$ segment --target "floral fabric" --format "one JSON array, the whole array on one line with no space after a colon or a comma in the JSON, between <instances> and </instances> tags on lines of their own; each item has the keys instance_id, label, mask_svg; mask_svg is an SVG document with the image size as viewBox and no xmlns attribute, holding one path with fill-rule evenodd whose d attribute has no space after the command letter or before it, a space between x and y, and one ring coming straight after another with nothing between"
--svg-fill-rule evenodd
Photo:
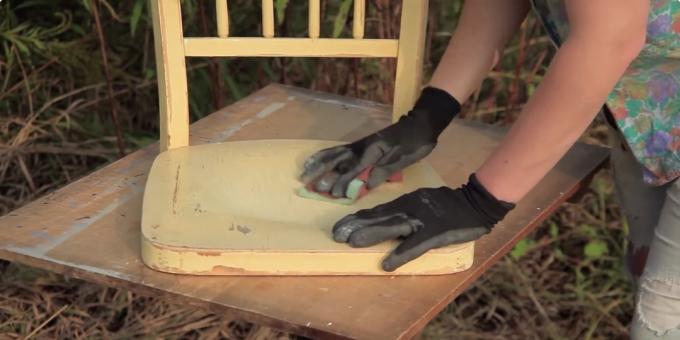
<instances>
[{"instance_id":1,"label":"floral fabric","mask_svg":"<svg viewBox=\"0 0 680 340\"><path fill-rule=\"evenodd\" d=\"M648 21L646 43L641 53L631 64L608 97L606 103L613 115L619 128L636 158L644 167L644 180L649 183L659 185L669 182L680 176L680 0L651 0L651 8ZM550 37L557 46L567 37L569 28L563 0L532 0L534 11L540 18Z\"/></svg>"}]
</instances>

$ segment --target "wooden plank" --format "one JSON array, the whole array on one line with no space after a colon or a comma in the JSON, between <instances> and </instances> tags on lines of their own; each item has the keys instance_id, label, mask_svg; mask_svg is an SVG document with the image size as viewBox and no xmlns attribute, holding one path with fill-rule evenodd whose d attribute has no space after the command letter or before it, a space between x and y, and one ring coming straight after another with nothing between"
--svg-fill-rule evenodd
<instances>
[{"instance_id":1,"label":"wooden plank","mask_svg":"<svg viewBox=\"0 0 680 340\"><path fill-rule=\"evenodd\" d=\"M292 333L319 338L360 338L401 339L413 337L431 319L496 261L509 251L516 241L532 230L576 190L580 188L581 180L602 164L608 155L605 149L578 143L500 225L477 242L473 267L468 271L451 275L415 277L195 277L160 273L147 268L140 261L140 222L142 195L147 173L159 146L154 145L139 151L61 189L0 218L0 257L91 281L169 298L173 302L196 305ZM191 144L271 138L298 138L354 140L390 123L390 108L369 102L316 93L285 86L276 85L267 87L193 124L191 131ZM450 186L460 185L491 151L503 134L503 130L491 126L454 122L441 137L439 146L427 159Z\"/></svg>"},{"instance_id":2,"label":"wooden plank","mask_svg":"<svg viewBox=\"0 0 680 340\"><path fill-rule=\"evenodd\" d=\"M189 115L187 89L187 80L182 37L183 37L180 4L179 0L171 1L149 1L153 19L155 52L158 77L159 105L160 113L160 149L165 150L188 145L189 125Z\"/></svg>"},{"instance_id":3,"label":"wooden plank","mask_svg":"<svg viewBox=\"0 0 680 340\"><path fill-rule=\"evenodd\" d=\"M423 54L425 41L426 27L428 15L428 0L413 0L402 2L402 10L400 26L399 44L397 61L393 107L393 120L396 121L402 115L407 113L413 106L420 92L422 81Z\"/></svg>"},{"instance_id":4,"label":"wooden plank","mask_svg":"<svg viewBox=\"0 0 680 340\"><path fill-rule=\"evenodd\" d=\"M201 38L184 38L184 47L186 56L195 57L206 57L210 56L221 57L235 57L239 56L262 57L276 57L280 56L301 57L397 57L397 40L387 39L336 39L322 38L318 39L304 38L277 38L273 39L261 38L237 38L233 37L227 39L203 37Z\"/></svg>"}]
</instances>

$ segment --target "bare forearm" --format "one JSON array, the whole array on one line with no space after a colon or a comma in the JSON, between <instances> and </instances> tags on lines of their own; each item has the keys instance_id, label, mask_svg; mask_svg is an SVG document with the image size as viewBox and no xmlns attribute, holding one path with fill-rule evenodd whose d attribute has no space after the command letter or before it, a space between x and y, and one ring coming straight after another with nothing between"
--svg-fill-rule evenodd
<instances>
[{"instance_id":1,"label":"bare forearm","mask_svg":"<svg viewBox=\"0 0 680 340\"><path fill-rule=\"evenodd\" d=\"M461 103L466 101L473 91L479 87L482 81L501 56L504 47L523 21L529 9L528 1L524 0L476 0L472 1L466 1L457 27L442 58L435 71L430 82L431 86L443 89L450 93Z\"/></svg>"},{"instance_id":2,"label":"bare forearm","mask_svg":"<svg viewBox=\"0 0 680 340\"><path fill-rule=\"evenodd\" d=\"M601 107L609 93L632 59L624 54L613 44L604 44L586 39L573 38L567 41L556 55L542 83L524 109L519 118L497 149L477 171L478 178L487 189L499 199L511 202L517 202L534 186L538 183L569 149L587 127Z\"/></svg>"}]
</instances>

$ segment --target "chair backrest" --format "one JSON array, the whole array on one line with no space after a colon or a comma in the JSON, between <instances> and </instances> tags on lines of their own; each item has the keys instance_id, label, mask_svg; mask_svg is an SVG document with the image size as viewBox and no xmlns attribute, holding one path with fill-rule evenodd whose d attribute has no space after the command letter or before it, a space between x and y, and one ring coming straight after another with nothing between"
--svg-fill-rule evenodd
<instances>
[{"instance_id":1,"label":"chair backrest","mask_svg":"<svg viewBox=\"0 0 680 340\"><path fill-rule=\"evenodd\" d=\"M160 140L161 151L189 145L189 120L187 79L185 57L238 57L245 56L268 57L382 57L397 58L397 63L393 107L393 120L407 112L417 98L421 84L422 61L427 18L428 0L403 0L399 39L364 39L365 0L354 0L353 38L345 39L320 38L320 0L309 0L309 38L274 38L274 0L262 0L262 19L263 37L229 37L228 0L216 0L217 28L217 37L184 37L183 33L180 0L150 0L153 20L159 92L161 133Z\"/></svg>"}]
</instances>

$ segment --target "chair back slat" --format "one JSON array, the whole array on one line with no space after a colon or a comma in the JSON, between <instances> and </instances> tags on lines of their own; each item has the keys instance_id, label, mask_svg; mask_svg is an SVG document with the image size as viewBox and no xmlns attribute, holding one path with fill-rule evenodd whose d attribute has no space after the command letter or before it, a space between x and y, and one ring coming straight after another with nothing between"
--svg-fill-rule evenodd
<instances>
[{"instance_id":1,"label":"chair back slat","mask_svg":"<svg viewBox=\"0 0 680 340\"><path fill-rule=\"evenodd\" d=\"M218 36L222 38L227 38L229 35L229 26L228 5L227 0L216 0L216 19L218 32Z\"/></svg>"},{"instance_id":2,"label":"chair back slat","mask_svg":"<svg viewBox=\"0 0 680 340\"><path fill-rule=\"evenodd\" d=\"M356 39L362 39L364 36L365 7L365 0L354 0L354 6L353 29L353 37Z\"/></svg>"},{"instance_id":3,"label":"chair back slat","mask_svg":"<svg viewBox=\"0 0 680 340\"><path fill-rule=\"evenodd\" d=\"M273 0L262 0L262 33L265 38L274 38L274 7Z\"/></svg>"},{"instance_id":4,"label":"chair back slat","mask_svg":"<svg viewBox=\"0 0 680 340\"><path fill-rule=\"evenodd\" d=\"M308 34L310 38L319 38L320 34L320 0L310 0L309 5Z\"/></svg>"}]
</instances>

